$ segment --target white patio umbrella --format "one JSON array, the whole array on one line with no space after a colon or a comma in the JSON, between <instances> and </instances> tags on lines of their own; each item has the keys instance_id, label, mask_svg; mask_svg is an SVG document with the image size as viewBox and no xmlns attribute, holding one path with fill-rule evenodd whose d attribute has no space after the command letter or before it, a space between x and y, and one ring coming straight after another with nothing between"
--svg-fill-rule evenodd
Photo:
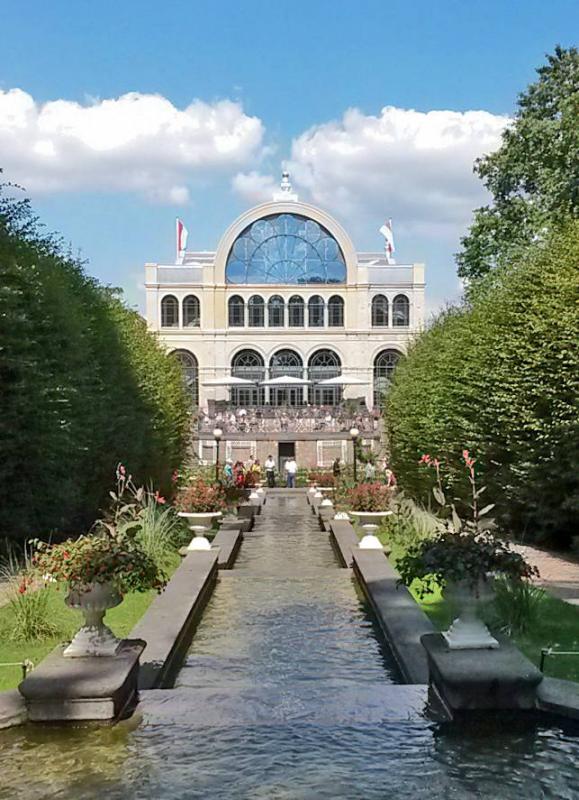
<instances>
[{"instance_id":1,"label":"white patio umbrella","mask_svg":"<svg viewBox=\"0 0 579 800\"><path fill-rule=\"evenodd\" d=\"M219 378L209 379L201 383L204 386L214 386L218 387L220 386L231 387L255 385L256 381L235 376L225 376L227 377Z\"/></svg>"},{"instance_id":2,"label":"white patio umbrella","mask_svg":"<svg viewBox=\"0 0 579 800\"><path fill-rule=\"evenodd\" d=\"M318 385L327 386L335 386L358 385L368 385L369 381L354 377L350 377L342 375L324 379L318 382Z\"/></svg>"},{"instance_id":3,"label":"white patio umbrella","mask_svg":"<svg viewBox=\"0 0 579 800\"><path fill-rule=\"evenodd\" d=\"M311 381L293 376L281 376L260 382L260 386L269 387L294 387L310 385Z\"/></svg>"}]
</instances>

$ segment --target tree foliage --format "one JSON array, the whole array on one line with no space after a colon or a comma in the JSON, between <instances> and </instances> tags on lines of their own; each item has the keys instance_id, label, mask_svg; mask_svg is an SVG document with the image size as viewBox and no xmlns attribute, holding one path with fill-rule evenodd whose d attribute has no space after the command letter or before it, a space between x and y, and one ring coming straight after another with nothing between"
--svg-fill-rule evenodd
<instances>
[{"instance_id":1,"label":"tree foliage","mask_svg":"<svg viewBox=\"0 0 579 800\"><path fill-rule=\"evenodd\" d=\"M81 263L65 254L59 241L42 233L27 200L16 201L0 190L0 454L0 534L16 537L44 535L52 531L78 532L90 525L107 494L116 464L122 460L142 482L151 480L167 491L172 470L179 466L185 445L188 405L178 364L166 356L138 314L124 306L116 294L85 275Z\"/></svg>"},{"instance_id":2,"label":"tree foliage","mask_svg":"<svg viewBox=\"0 0 579 800\"><path fill-rule=\"evenodd\" d=\"M424 452L451 462L466 447L475 454L489 503L496 503L498 518L504 528L532 539L549 539L565 546L575 531L579 505L579 488L576 467L579 450L579 353L576 345L579 338L579 222L573 221L489 275L473 291L467 304L444 311L419 338L396 369L386 403L386 423L390 439L393 467L405 489L426 502L430 488L426 471L417 464Z\"/></svg>"},{"instance_id":3,"label":"tree foliage","mask_svg":"<svg viewBox=\"0 0 579 800\"><path fill-rule=\"evenodd\" d=\"M477 160L474 169L492 196L492 204L476 210L469 234L461 240L462 249L457 258L459 276L472 281L509 259L517 250L543 236L553 224L561 224L565 219L579 217L579 53L576 48L564 49L557 47L554 54L548 56L546 64L538 69L538 80L519 96L518 107L514 120L504 131L500 149Z\"/></svg>"}]
</instances>

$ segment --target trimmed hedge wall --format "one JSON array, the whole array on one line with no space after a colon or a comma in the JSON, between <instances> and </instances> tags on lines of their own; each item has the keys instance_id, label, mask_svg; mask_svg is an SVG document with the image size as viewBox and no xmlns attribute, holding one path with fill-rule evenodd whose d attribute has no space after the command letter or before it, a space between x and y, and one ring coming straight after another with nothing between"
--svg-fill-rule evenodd
<instances>
[{"instance_id":1,"label":"trimmed hedge wall","mask_svg":"<svg viewBox=\"0 0 579 800\"><path fill-rule=\"evenodd\" d=\"M482 483L486 484L488 501L497 504L498 518L505 529L528 539L568 546L571 536L578 534L579 490L577 467L579 452L579 313L579 224L574 222L487 279L471 292L469 304L443 312L415 343L396 368L386 400L385 414L393 467L402 485L417 498L426 502L431 482L427 471L417 465L422 453L440 456L452 463L466 446L475 456Z\"/></svg>"},{"instance_id":2,"label":"trimmed hedge wall","mask_svg":"<svg viewBox=\"0 0 579 800\"><path fill-rule=\"evenodd\" d=\"M27 202L0 197L0 537L46 536L54 531L63 533L80 532L92 523L113 482L115 465L122 460L139 481L152 481L163 491L169 491L171 473L182 461L185 448L190 402L185 391L179 365L165 354L139 314L123 305L116 294L85 275L81 264L63 253L59 243L40 234Z\"/></svg>"}]
</instances>

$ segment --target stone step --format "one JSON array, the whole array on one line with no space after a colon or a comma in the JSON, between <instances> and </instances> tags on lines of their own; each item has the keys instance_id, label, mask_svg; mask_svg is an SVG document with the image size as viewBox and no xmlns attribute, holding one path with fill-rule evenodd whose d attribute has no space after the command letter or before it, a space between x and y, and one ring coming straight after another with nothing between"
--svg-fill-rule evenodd
<instances>
[{"instance_id":1,"label":"stone step","mask_svg":"<svg viewBox=\"0 0 579 800\"><path fill-rule=\"evenodd\" d=\"M169 690L152 690L141 693L139 709L146 725L168 724L189 729L259 725L279 726L300 724L328 726L343 725L374 725L384 721L412 721L426 717L429 711L427 687L422 685L389 685L385 683L354 683L326 680L294 682L284 686L222 687L211 689L180 687Z\"/></svg>"}]
</instances>

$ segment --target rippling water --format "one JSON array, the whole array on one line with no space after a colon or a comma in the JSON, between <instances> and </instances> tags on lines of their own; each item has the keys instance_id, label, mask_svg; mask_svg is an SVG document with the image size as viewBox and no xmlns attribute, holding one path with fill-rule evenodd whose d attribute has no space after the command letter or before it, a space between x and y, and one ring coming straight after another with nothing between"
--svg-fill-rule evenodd
<instances>
[{"instance_id":1,"label":"rippling water","mask_svg":"<svg viewBox=\"0 0 579 800\"><path fill-rule=\"evenodd\" d=\"M544 799L579 800L579 740L571 731L526 720L514 722L493 719L447 724L433 723L425 713L425 688L398 686L396 668L379 639L347 571L338 569L326 535L319 531L301 496L270 499L254 533L247 536L234 571L222 577L202 620L175 690L146 692L138 716L113 728L58 729L35 726L0 732L0 798L83 800L98 798L133 800L141 798L272 800L448 798Z\"/></svg>"}]
</instances>

